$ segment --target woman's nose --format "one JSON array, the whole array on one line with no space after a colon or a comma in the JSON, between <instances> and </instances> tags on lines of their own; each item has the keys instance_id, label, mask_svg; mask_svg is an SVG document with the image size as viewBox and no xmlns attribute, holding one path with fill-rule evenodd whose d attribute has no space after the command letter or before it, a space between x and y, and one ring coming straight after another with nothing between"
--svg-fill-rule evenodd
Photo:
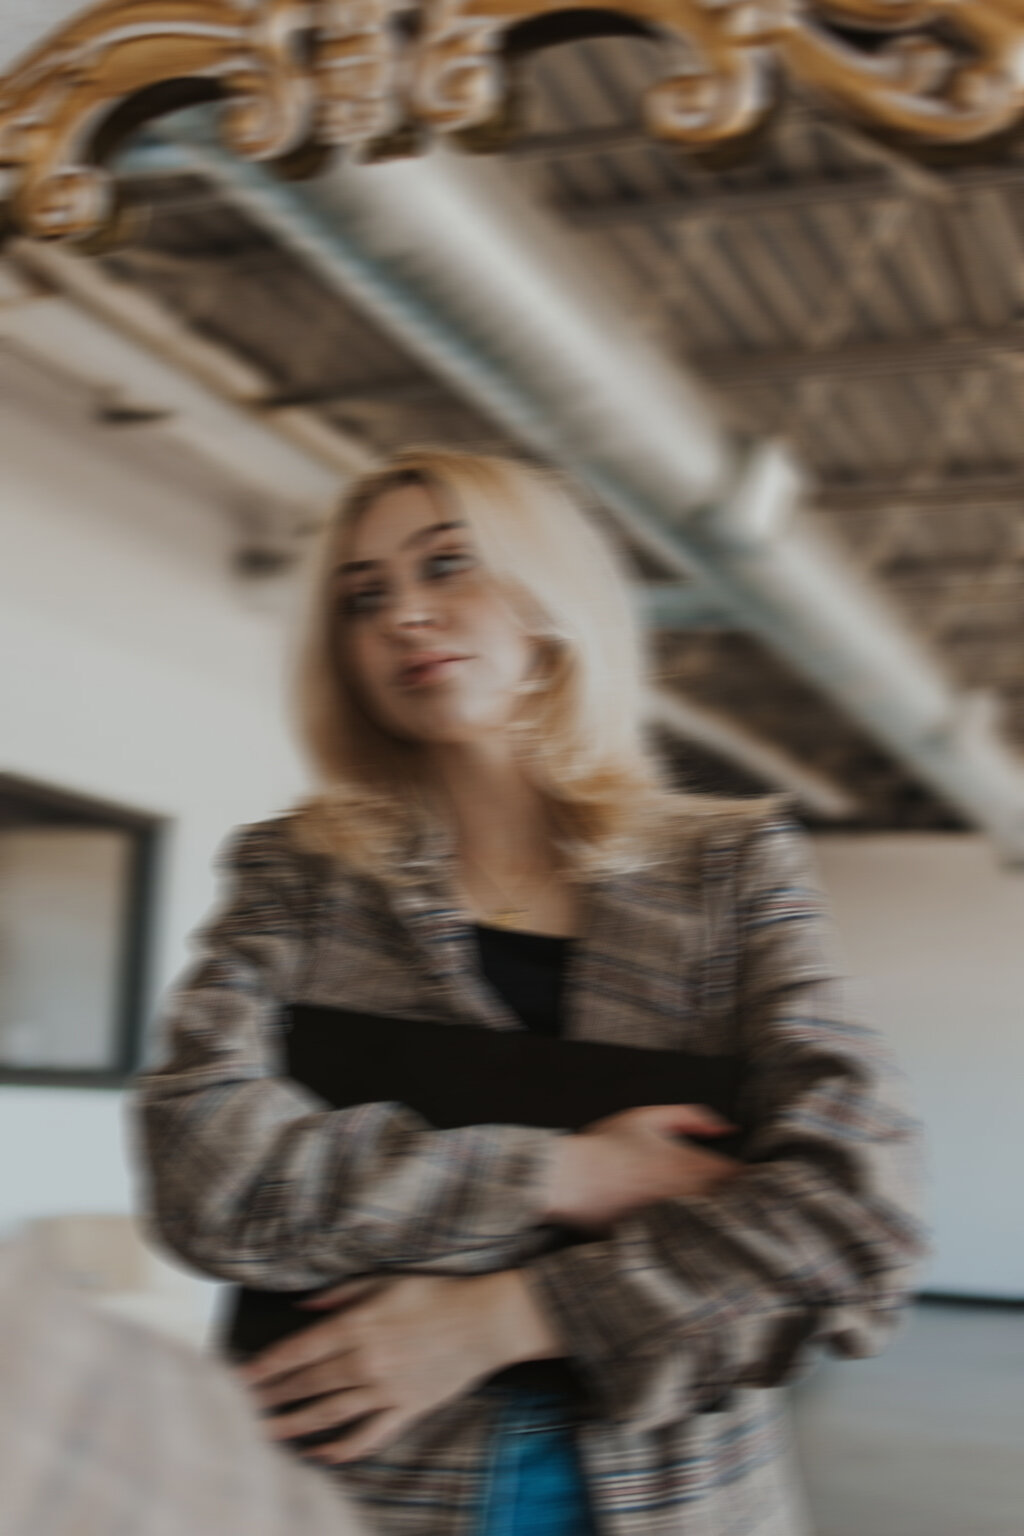
<instances>
[{"instance_id":1,"label":"woman's nose","mask_svg":"<svg viewBox=\"0 0 1024 1536\"><path fill-rule=\"evenodd\" d=\"M395 591L389 617L393 628L400 633L405 633L435 626L437 622L435 607L429 600L429 595L416 585Z\"/></svg>"}]
</instances>

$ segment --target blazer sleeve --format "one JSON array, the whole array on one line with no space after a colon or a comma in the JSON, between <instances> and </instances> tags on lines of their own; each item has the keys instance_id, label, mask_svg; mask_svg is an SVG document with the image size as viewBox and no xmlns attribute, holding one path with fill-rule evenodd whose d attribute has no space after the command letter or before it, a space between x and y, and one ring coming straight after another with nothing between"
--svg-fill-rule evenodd
<instances>
[{"instance_id":1,"label":"blazer sleeve","mask_svg":"<svg viewBox=\"0 0 1024 1536\"><path fill-rule=\"evenodd\" d=\"M712 1196L661 1202L620 1223L608 1239L540 1256L523 1269L588 1386L596 1414L648 1428L721 1406L733 1388L774 1386L794 1376L814 1343L846 1357L878 1353L893 1328L925 1245L918 1213L920 1174L918 1125L905 1106L902 1077L878 1035L846 1017L837 981L832 932L817 885L805 833L778 811L742 841L733 918L738 955L737 1024L745 1068L741 1121L747 1131L744 1172Z\"/></svg>"},{"instance_id":2,"label":"blazer sleeve","mask_svg":"<svg viewBox=\"0 0 1024 1536\"><path fill-rule=\"evenodd\" d=\"M267 1289L301 1289L371 1271L410 1268L470 1274L500 1269L541 1251L551 1238L539 1212L542 1189L559 1132L512 1126L473 1126L441 1132L403 1104L379 1101L337 1111L279 1072L280 1041L276 1021L299 973L305 950L303 934L315 900L308 872L278 822L240 827L221 850L218 862L228 875L226 900L191 938L199 954L171 992L163 1021L170 1043L165 1063L139 1080L133 1122L146 1187L144 1208L157 1237L188 1262L213 1276Z\"/></svg>"}]
</instances>

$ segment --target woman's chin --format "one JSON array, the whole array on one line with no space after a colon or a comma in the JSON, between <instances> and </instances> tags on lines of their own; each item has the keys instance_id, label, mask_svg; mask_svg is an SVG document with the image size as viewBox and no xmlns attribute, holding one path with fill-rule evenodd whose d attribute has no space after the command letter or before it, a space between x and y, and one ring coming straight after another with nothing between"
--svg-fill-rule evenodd
<instances>
[{"instance_id":1,"label":"woman's chin","mask_svg":"<svg viewBox=\"0 0 1024 1536\"><path fill-rule=\"evenodd\" d=\"M423 716L415 721L402 721L401 733L406 739L420 742L426 747L471 747L495 742L505 734L504 722L454 716L446 713L429 717L425 711Z\"/></svg>"},{"instance_id":2,"label":"woman's chin","mask_svg":"<svg viewBox=\"0 0 1024 1536\"><path fill-rule=\"evenodd\" d=\"M381 700L375 715L386 730L405 741L421 743L425 746L452 747L492 744L505 736L514 710L514 700L468 697L463 691L450 688L425 688L398 700Z\"/></svg>"}]
</instances>

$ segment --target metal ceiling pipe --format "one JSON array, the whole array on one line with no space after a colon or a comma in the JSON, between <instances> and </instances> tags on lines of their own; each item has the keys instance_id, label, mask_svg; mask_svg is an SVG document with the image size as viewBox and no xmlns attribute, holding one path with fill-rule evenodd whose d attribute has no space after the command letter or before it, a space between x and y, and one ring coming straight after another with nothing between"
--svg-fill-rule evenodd
<instances>
[{"instance_id":1,"label":"metal ceiling pipe","mask_svg":"<svg viewBox=\"0 0 1024 1536\"><path fill-rule=\"evenodd\" d=\"M719 509L699 511L687 520L683 534L691 557L725 576L740 603L743 623L912 770L992 837L1006 863L1024 868L1024 761L999 735L997 702L989 695L957 691L927 646L897 616L883 593L858 571L824 526L803 511L799 472L782 445L767 443L756 448L736 494Z\"/></svg>"},{"instance_id":2,"label":"metal ceiling pipe","mask_svg":"<svg viewBox=\"0 0 1024 1536\"><path fill-rule=\"evenodd\" d=\"M428 157L357 167L342 165L317 181L284 184L261 167L234 157L211 138L207 114L191 111L168 120L122 158L122 168L147 173L188 169L205 174L350 300L356 303L476 406L495 416L522 441L560 464L578 464L629 477L646 496L681 509L717 499L731 479L732 450L703 394L666 355L639 335L626 311L594 276L590 254L522 196L508 206L489 189L489 173L501 168L438 149Z\"/></svg>"},{"instance_id":3,"label":"metal ceiling pipe","mask_svg":"<svg viewBox=\"0 0 1024 1536\"><path fill-rule=\"evenodd\" d=\"M635 583L631 591L635 611L643 627L648 630L662 630L672 632L697 631L736 631L740 626L734 613L698 582L653 582Z\"/></svg>"},{"instance_id":4,"label":"metal ceiling pipe","mask_svg":"<svg viewBox=\"0 0 1024 1536\"><path fill-rule=\"evenodd\" d=\"M200 170L349 299L360 305L463 394L522 442L558 463L598 497L674 574L701 579L713 598L814 684L969 820L990 833L1007 861L1024 863L1024 763L997 737L991 721L956 694L935 659L836 546L800 512L800 477L782 449L768 443L745 458L730 443L698 386L635 331L627 309L590 275L587 255L498 166L437 149L427 158L361 167L342 164L316 183L288 184L224 151L211 136L208 119L191 114L161 127L161 143L131 154L137 167Z\"/></svg>"}]
</instances>

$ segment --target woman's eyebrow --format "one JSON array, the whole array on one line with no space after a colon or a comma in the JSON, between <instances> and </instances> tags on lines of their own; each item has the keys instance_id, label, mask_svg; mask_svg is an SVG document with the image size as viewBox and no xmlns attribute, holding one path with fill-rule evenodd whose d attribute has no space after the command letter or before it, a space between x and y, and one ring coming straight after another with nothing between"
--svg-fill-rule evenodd
<instances>
[{"instance_id":1,"label":"woman's eyebrow","mask_svg":"<svg viewBox=\"0 0 1024 1536\"><path fill-rule=\"evenodd\" d=\"M421 528L408 537L399 548L403 550L425 541L432 536L442 533L465 528L466 524L464 520L453 520L440 522ZM382 563L378 560L347 561L335 568L333 576L358 574L375 569Z\"/></svg>"}]
</instances>

